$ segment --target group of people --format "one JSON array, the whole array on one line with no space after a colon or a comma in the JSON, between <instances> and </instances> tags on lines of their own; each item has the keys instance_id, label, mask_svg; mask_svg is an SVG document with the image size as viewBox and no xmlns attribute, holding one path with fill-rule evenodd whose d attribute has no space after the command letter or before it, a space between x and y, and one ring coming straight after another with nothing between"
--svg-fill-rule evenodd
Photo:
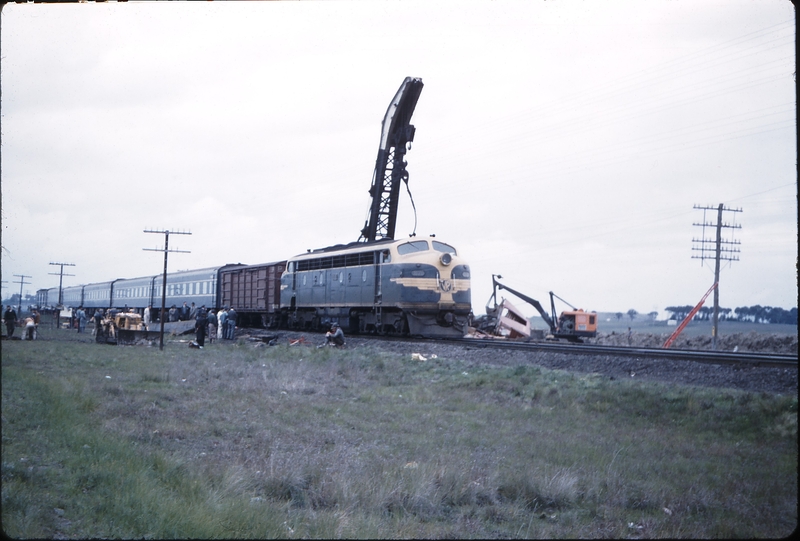
<instances>
[{"instance_id":1,"label":"group of people","mask_svg":"<svg viewBox=\"0 0 800 541\"><path fill-rule=\"evenodd\" d=\"M23 335L23 339L31 340L35 340L37 336L38 326L40 322L40 313L35 309L32 311L30 316L24 319L25 334ZM7 305L3 317L6 328L6 335L8 339L12 339L16 327L18 318L15 310L9 305Z\"/></svg>"},{"instance_id":2,"label":"group of people","mask_svg":"<svg viewBox=\"0 0 800 541\"><path fill-rule=\"evenodd\" d=\"M175 304L171 306L168 312L168 321L171 322L181 321L196 320L200 313L204 314L206 313L205 306L201 306L199 310L192 301L190 306L185 301L179 309Z\"/></svg>"},{"instance_id":3,"label":"group of people","mask_svg":"<svg viewBox=\"0 0 800 541\"><path fill-rule=\"evenodd\" d=\"M197 311L195 317L195 324L196 342L199 348L203 348L207 335L210 343L213 343L214 339L221 340L225 339L230 340L234 340L237 320L237 314L234 308L223 307L216 314L212 309L206 310L205 306L201 306Z\"/></svg>"}]
</instances>

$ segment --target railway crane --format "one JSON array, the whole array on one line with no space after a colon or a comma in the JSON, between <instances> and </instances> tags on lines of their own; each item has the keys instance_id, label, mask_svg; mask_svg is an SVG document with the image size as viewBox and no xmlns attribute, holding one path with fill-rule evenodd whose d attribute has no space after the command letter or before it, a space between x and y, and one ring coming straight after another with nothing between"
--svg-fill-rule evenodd
<instances>
[{"instance_id":1,"label":"railway crane","mask_svg":"<svg viewBox=\"0 0 800 541\"><path fill-rule=\"evenodd\" d=\"M496 290L506 290L533 306L548 326L553 337L565 339L571 342L581 342L583 338L596 336L597 330L597 314L593 312L586 312L582 309L578 309L551 291L549 292L551 312L549 315L538 301L501 283L497 279L503 276L492 274L493 293L490 299L494 299L495 310L487 306L487 315L491 312L497 312ZM569 306L572 310L563 311L557 318L556 313L554 299L557 298Z\"/></svg>"},{"instance_id":2,"label":"railway crane","mask_svg":"<svg viewBox=\"0 0 800 541\"><path fill-rule=\"evenodd\" d=\"M423 87L422 79L418 78L406 77L390 103L383 120L379 149L370 190L372 200L368 217L358 242L371 242L384 239L394 239L400 186L403 181L408 189L408 174L406 167L405 154L409 150L414 137L415 129L410 120Z\"/></svg>"}]
</instances>

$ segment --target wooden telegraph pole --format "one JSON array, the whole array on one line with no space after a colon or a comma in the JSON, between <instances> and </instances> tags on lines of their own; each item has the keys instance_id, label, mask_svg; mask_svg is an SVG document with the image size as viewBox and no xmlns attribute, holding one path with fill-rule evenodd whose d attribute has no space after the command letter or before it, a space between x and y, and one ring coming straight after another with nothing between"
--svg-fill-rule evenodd
<instances>
[{"instance_id":1,"label":"wooden telegraph pole","mask_svg":"<svg viewBox=\"0 0 800 541\"><path fill-rule=\"evenodd\" d=\"M738 261L739 245L741 241L733 240L722 240L722 228L740 229L741 225L733 223L723 223L723 212L742 212L742 209L725 208L722 203L716 207L695 205L693 209L703 210L704 216L702 223L696 223L692 225L703 227L703 233L700 239L692 239L693 244L698 242L698 246L693 246L692 250L699 251L700 255L693 255L692 258L701 259L701 266L705 259L712 259L712 254L715 261L714 282L717 286L714 290L714 302L712 332L712 349L716 351L716 341L718 334L719 304L719 286L720 264L721 260L730 261ZM706 216L707 211L713 211L717 210L716 222L710 222ZM715 236L713 240L706 237L706 227L715 232Z\"/></svg>"},{"instance_id":2,"label":"wooden telegraph pole","mask_svg":"<svg viewBox=\"0 0 800 541\"><path fill-rule=\"evenodd\" d=\"M168 246L170 233L184 235L192 235L188 232L163 230L155 230L145 229L144 233L157 233L165 235L165 240L164 247L152 249L144 248L145 251L158 251L164 253L164 262L162 286L162 295L161 310L159 315L160 323L160 349L163 350L164 342L164 323L167 283L168 253L172 252L179 253L191 253L188 251L184 251L175 249L171 251Z\"/></svg>"},{"instance_id":3,"label":"wooden telegraph pole","mask_svg":"<svg viewBox=\"0 0 800 541\"><path fill-rule=\"evenodd\" d=\"M23 292L23 285L27 285L31 283L23 281L26 278L30 278L33 276L23 275L16 275L15 273L14 277L15 276L20 278L19 282L14 282L20 284L20 292L18 306L18 314L20 318L22 313L21 310L21 304Z\"/></svg>"},{"instance_id":4,"label":"wooden telegraph pole","mask_svg":"<svg viewBox=\"0 0 800 541\"><path fill-rule=\"evenodd\" d=\"M75 264L67 263L51 262L50 265L60 266L60 273L48 273L54 275L60 275L59 286L59 290L57 307L60 307L62 304L62 290L63 276L75 276L71 274L64 274L64 266L75 266Z\"/></svg>"}]
</instances>

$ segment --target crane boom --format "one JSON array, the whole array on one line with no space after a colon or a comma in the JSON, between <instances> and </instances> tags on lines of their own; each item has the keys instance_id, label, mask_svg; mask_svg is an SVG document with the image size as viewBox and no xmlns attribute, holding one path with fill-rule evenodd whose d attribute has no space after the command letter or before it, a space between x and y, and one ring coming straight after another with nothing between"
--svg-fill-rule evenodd
<instances>
[{"instance_id":1,"label":"crane boom","mask_svg":"<svg viewBox=\"0 0 800 541\"><path fill-rule=\"evenodd\" d=\"M372 198L369 215L359 239L360 242L368 242L387 238L394 239L400 185L401 181L408 184L408 174L404 157L414 137L415 129L410 121L423 86L422 79L406 77L388 107L383 121L379 148L371 186L369 192Z\"/></svg>"}]
</instances>

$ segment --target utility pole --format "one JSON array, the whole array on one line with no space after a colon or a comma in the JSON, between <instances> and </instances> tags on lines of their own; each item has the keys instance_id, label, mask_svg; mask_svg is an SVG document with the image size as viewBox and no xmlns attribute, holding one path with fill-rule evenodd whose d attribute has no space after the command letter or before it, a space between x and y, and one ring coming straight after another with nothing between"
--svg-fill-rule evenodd
<instances>
[{"instance_id":1,"label":"utility pole","mask_svg":"<svg viewBox=\"0 0 800 541\"><path fill-rule=\"evenodd\" d=\"M722 240L722 228L740 229L741 225L723 222L723 212L739 213L742 209L725 208L722 203L717 206L702 206L694 205L694 209L703 211L703 223L693 223L694 226L702 227L703 232L700 239L692 239L692 243L699 243L691 249L700 252L699 256L693 254L692 258L701 260L701 266L705 260L713 257L715 261L714 282L717 286L714 290L714 302L712 332L712 349L716 351L716 341L718 334L719 304L719 287L720 261L739 261L738 257L740 241L734 240ZM716 222L711 222L707 216L707 212L716 211ZM706 237L706 228L713 229L715 236L713 240Z\"/></svg>"},{"instance_id":2,"label":"utility pole","mask_svg":"<svg viewBox=\"0 0 800 541\"><path fill-rule=\"evenodd\" d=\"M164 253L164 265L162 285L162 296L161 309L159 317L160 321L160 350L163 350L164 342L164 321L167 284L168 253L172 252L179 253L191 253L188 251L184 251L175 249L171 251L168 246L170 233L184 235L191 235L190 232L145 229L144 233L157 233L165 235L165 240L164 247L152 249L144 248L145 251L159 251Z\"/></svg>"},{"instance_id":3,"label":"utility pole","mask_svg":"<svg viewBox=\"0 0 800 541\"><path fill-rule=\"evenodd\" d=\"M64 266L75 266L75 264L67 263L63 263L51 262L50 265L60 266L60 273L48 273L54 275L60 275L59 285L58 306L62 306L62 290L63 276L75 276L71 274L64 274Z\"/></svg>"},{"instance_id":4,"label":"utility pole","mask_svg":"<svg viewBox=\"0 0 800 541\"><path fill-rule=\"evenodd\" d=\"M20 293L18 307L18 313L21 318L22 311L21 313L21 303L23 291L23 285L31 284L29 282L25 282L24 279L26 278L30 278L33 276L21 275L13 275L20 278L19 282L14 282L20 284Z\"/></svg>"}]
</instances>

